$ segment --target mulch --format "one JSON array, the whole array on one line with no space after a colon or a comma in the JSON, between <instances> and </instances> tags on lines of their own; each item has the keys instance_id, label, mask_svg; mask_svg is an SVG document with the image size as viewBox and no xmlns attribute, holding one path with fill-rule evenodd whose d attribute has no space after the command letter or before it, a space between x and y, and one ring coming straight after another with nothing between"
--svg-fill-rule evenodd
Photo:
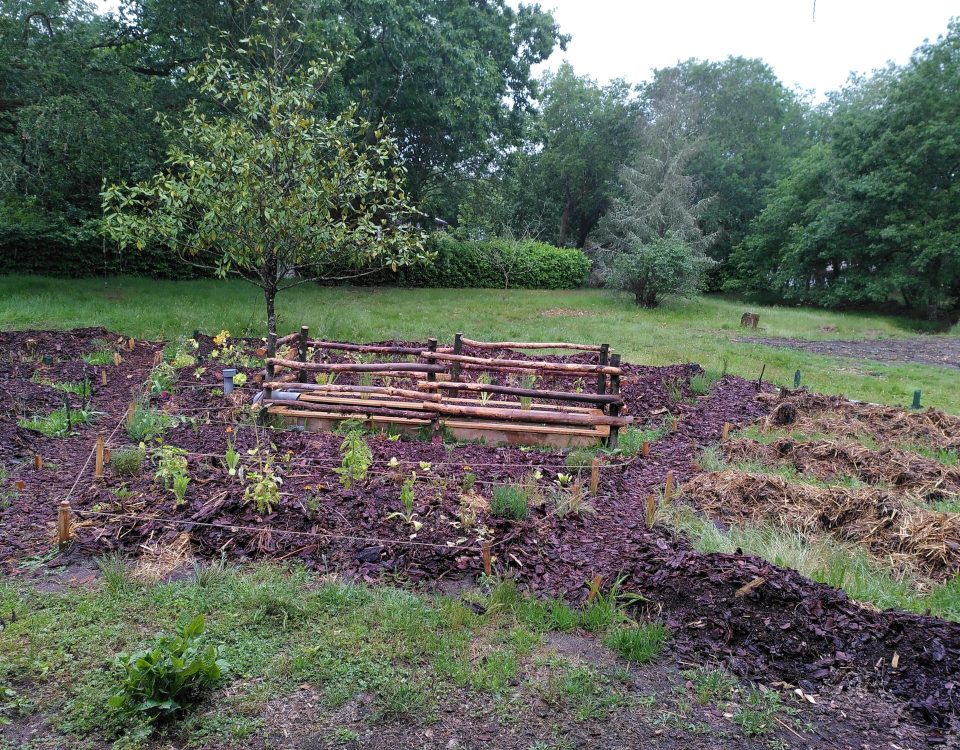
<instances>
[{"instance_id":1,"label":"mulch","mask_svg":"<svg viewBox=\"0 0 960 750\"><path fill-rule=\"evenodd\" d=\"M678 418L678 429L653 443L650 455L626 461L615 454L604 459L598 495L589 499L594 512L560 518L550 497L559 473L567 471L562 452L469 445L458 446L370 437L374 460L368 478L345 489L336 474L341 437L315 433L265 430L224 421L245 411L214 394L220 368L209 362L203 374L186 367L176 393L155 399L158 406L198 418L169 430L165 441L193 453L189 458L191 482L182 506L153 482L148 470L133 479L108 476L96 483L86 474L72 500L80 518L75 545L58 562L114 551L137 556L145 544L174 543L188 530L194 554L213 558L294 560L361 580L422 584L476 577L483 565L478 527L488 527L497 572L514 576L527 590L584 601L591 578L600 575L606 588L618 575L626 575L625 589L643 594L673 631L671 651L687 661L723 660L741 676L766 682L785 681L815 693L822 686L855 686L891 692L929 726L954 726L960 706L955 683L960 670L960 624L899 612L873 612L850 601L844 593L749 555L701 554L663 527L646 528L644 497L661 486L669 470L679 484L699 473L696 460L704 445L718 441L724 421L739 427L765 418L776 405L769 390L734 376L721 379L707 398L695 398L688 386L697 366L652 367L627 364L623 388L628 410L640 422L661 423L665 409ZM26 489L12 494L0 512L0 562L13 574L24 557L50 550L56 505L86 459L97 433L109 433L122 417L132 393L147 377L157 345L143 342L118 365L107 365L108 386L95 385L92 402L101 419L64 440L19 434L13 413L0 412L0 436L11 435L0 450L0 461ZM243 500L243 486L224 472L222 456L229 440L239 452L270 446L284 475L283 500L271 513L260 514ZM460 509L463 477L468 472L476 476L475 493L488 497L493 483L537 481L545 500L522 523L494 518L480 505L476 526L463 529ZM39 349L59 344L56 359L66 365L107 331L59 333L28 332L0 335L9 368L0 372L5 392L22 393L31 375L19 363L26 338L39 338ZM386 514L400 509L399 485L412 469L418 473L415 508L423 526L411 540L412 528ZM42 452L48 466L38 471L33 468L32 451ZM683 401L673 401L669 381L680 382ZM138 516L137 520L97 515L93 512ZM252 396L252 384L239 392ZM927 727L929 738L941 731Z\"/></svg>"}]
</instances>

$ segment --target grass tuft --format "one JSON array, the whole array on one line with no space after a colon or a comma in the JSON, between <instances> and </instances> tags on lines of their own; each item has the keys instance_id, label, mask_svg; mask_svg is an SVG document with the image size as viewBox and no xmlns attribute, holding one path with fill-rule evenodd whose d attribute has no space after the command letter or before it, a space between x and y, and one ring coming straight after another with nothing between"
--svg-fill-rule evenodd
<instances>
[{"instance_id":1,"label":"grass tuft","mask_svg":"<svg viewBox=\"0 0 960 750\"><path fill-rule=\"evenodd\" d=\"M604 643L628 661L639 663L646 663L657 657L663 650L669 633L667 628L664 624L656 622L650 622L628 627L619 627L609 632L604 638Z\"/></svg>"}]
</instances>

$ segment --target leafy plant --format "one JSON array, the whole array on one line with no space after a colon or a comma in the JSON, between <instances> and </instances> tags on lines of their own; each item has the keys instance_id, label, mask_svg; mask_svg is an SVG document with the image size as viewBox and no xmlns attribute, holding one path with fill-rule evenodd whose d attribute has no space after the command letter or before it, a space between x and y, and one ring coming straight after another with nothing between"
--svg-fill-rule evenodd
<instances>
[{"instance_id":1,"label":"leafy plant","mask_svg":"<svg viewBox=\"0 0 960 750\"><path fill-rule=\"evenodd\" d=\"M534 388L538 381L538 377L533 374L526 374L521 381L521 387L525 389L530 389ZM532 397L526 396L522 396L519 400L521 410L530 410L532 407Z\"/></svg>"},{"instance_id":2,"label":"leafy plant","mask_svg":"<svg viewBox=\"0 0 960 750\"><path fill-rule=\"evenodd\" d=\"M114 363L114 352L104 349L99 350L81 355L83 360L88 364L101 366L106 365L110 365Z\"/></svg>"},{"instance_id":3,"label":"leafy plant","mask_svg":"<svg viewBox=\"0 0 960 750\"><path fill-rule=\"evenodd\" d=\"M91 421L91 414L85 410L68 410L63 407L52 411L46 416L18 420L18 426L41 433L48 437L63 437L70 433L72 428L86 424Z\"/></svg>"},{"instance_id":4,"label":"leafy plant","mask_svg":"<svg viewBox=\"0 0 960 750\"><path fill-rule=\"evenodd\" d=\"M257 448L247 451L258 458L258 469L246 471L247 484L244 495L245 502L253 502L259 514L270 513L280 502L280 487L283 481L277 474L274 467L274 456L269 453L261 453Z\"/></svg>"},{"instance_id":5,"label":"leafy plant","mask_svg":"<svg viewBox=\"0 0 960 750\"><path fill-rule=\"evenodd\" d=\"M491 513L497 517L515 520L523 520L529 515L529 503L525 488L517 484L505 484L493 487L490 507Z\"/></svg>"},{"instance_id":6,"label":"leafy plant","mask_svg":"<svg viewBox=\"0 0 960 750\"><path fill-rule=\"evenodd\" d=\"M147 386L150 393L155 394L173 391L177 378L177 372L173 364L162 362L151 370L150 374L147 381Z\"/></svg>"},{"instance_id":7,"label":"leafy plant","mask_svg":"<svg viewBox=\"0 0 960 750\"><path fill-rule=\"evenodd\" d=\"M236 476L240 460L240 455L235 449L232 441L228 441L225 456L225 462L230 476Z\"/></svg>"},{"instance_id":8,"label":"leafy plant","mask_svg":"<svg viewBox=\"0 0 960 750\"><path fill-rule=\"evenodd\" d=\"M591 581L589 585L590 589L590 598L588 603L580 613L580 624L587 630L593 632L602 632L612 627L626 623L629 619L625 611L626 607L645 601L644 597L639 594L623 592L622 588L627 576L621 574L614 582L607 593L603 592L599 581Z\"/></svg>"},{"instance_id":9,"label":"leafy plant","mask_svg":"<svg viewBox=\"0 0 960 750\"><path fill-rule=\"evenodd\" d=\"M228 666L220 657L218 648L213 645L202 646L197 642L204 630L204 619L201 614L192 619L179 621L175 634L158 637L149 649L132 653L121 653L116 657L115 667L121 671L120 686L108 701L108 706L116 712L155 723L172 718L186 709L220 681Z\"/></svg>"},{"instance_id":10,"label":"leafy plant","mask_svg":"<svg viewBox=\"0 0 960 750\"><path fill-rule=\"evenodd\" d=\"M346 435L340 447L341 452L343 453L341 466L333 470L340 476L340 482L345 488L349 488L353 482L365 479L372 461L372 452L364 437L363 429L351 429Z\"/></svg>"},{"instance_id":11,"label":"leafy plant","mask_svg":"<svg viewBox=\"0 0 960 750\"><path fill-rule=\"evenodd\" d=\"M335 383L339 374L335 372L326 373L324 372L318 372L314 378L315 382L320 385L331 385Z\"/></svg>"},{"instance_id":12,"label":"leafy plant","mask_svg":"<svg viewBox=\"0 0 960 750\"><path fill-rule=\"evenodd\" d=\"M187 486L189 484L188 463L185 450L170 445L161 445L154 452L152 458L156 468L155 479L161 482L165 488L173 491L178 505L182 504Z\"/></svg>"},{"instance_id":13,"label":"leafy plant","mask_svg":"<svg viewBox=\"0 0 960 750\"><path fill-rule=\"evenodd\" d=\"M141 448L121 448L114 451L111 455L110 464L115 474L119 476L134 476L140 473L145 457L145 451Z\"/></svg>"},{"instance_id":14,"label":"leafy plant","mask_svg":"<svg viewBox=\"0 0 960 750\"><path fill-rule=\"evenodd\" d=\"M417 479L416 472L411 472L410 476L404 481L401 487L400 500L403 507L403 511L397 511L389 513L386 518L388 520L399 517L413 529L414 533L419 531L423 524L419 521L415 519L416 514L413 510L413 506L415 501L415 493L414 489Z\"/></svg>"},{"instance_id":15,"label":"leafy plant","mask_svg":"<svg viewBox=\"0 0 960 750\"><path fill-rule=\"evenodd\" d=\"M570 450L565 459L565 465L567 469L574 473L579 473L590 469L593 461L597 455L596 450L588 447L579 447Z\"/></svg>"},{"instance_id":16,"label":"leafy plant","mask_svg":"<svg viewBox=\"0 0 960 750\"><path fill-rule=\"evenodd\" d=\"M476 481L476 475L472 472L467 471L463 474L461 482L461 489L464 493L468 493L474 488Z\"/></svg>"},{"instance_id":17,"label":"leafy plant","mask_svg":"<svg viewBox=\"0 0 960 750\"><path fill-rule=\"evenodd\" d=\"M185 494L191 479L187 473L176 475L173 479L172 488L175 498L175 504L179 506L185 503Z\"/></svg>"},{"instance_id":18,"label":"leafy plant","mask_svg":"<svg viewBox=\"0 0 960 750\"><path fill-rule=\"evenodd\" d=\"M556 513L560 518L569 515L580 515L593 512L595 508L588 502L582 483L577 482L567 488L558 487L553 490L553 497L556 508Z\"/></svg>"},{"instance_id":19,"label":"leafy plant","mask_svg":"<svg viewBox=\"0 0 960 750\"><path fill-rule=\"evenodd\" d=\"M233 383L235 387L241 387L246 384L248 379L246 374L242 372L239 372L233 376Z\"/></svg>"},{"instance_id":20,"label":"leafy plant","mask_svg":"<svg viewBox=\"0 0 960 750\"><path fill-rule=\"evenodd\" d=\"M162 411L153 409L138 403L134 408L133 418L126 424L126 431L129 438L136 442L147 442L160 436L177 422L177 418Z\"/></svg>"}]
</instances>

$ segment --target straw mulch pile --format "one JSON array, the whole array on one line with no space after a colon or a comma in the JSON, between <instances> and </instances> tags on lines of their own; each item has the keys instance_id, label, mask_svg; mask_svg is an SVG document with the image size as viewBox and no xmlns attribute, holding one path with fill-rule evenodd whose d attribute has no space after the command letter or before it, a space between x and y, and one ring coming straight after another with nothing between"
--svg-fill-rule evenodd
<instances>
[{"instance_id":1,"label":"straw mulch pile","mask_svg":"<svg viewBox=\"0 0 960 750\"><path fill-rule=\"evenodd\" d=\"M867 436L882 445L894 444L899 446L920 445L935 449L960 450L960 417L952 416L935 409L909 411L894 407L852 402L842 397L785 390L779 396L769 395L777 403L764 426L770 428L786 427L809 434L822 433L848 438Z\"/></svg>"},{"instance_id":2,"label":"straw mulch pile","mask_svg":"<svg viewBox=\"0 0 960 750\"><path fill-rule=\"evenodd\" d=\"M827 533L841 541L861 544L874 555L900 567L909 566L919 575L934 580L945 580L960 571L960 514L942 513L920 508L888 491L877 489L822 488L804 484L791 483L778 476L727 471L698 474L681 488L682 494L709 516L725 523L770 522L792 528L804 533Z\"/></svg>"},{"instance_id":3,"label":"straw mulch pile","mask_svg":"<svg viewBox=\"0 0 960 750\"><path fill-rule=\"evenodd\" d=\"M887 485L920 500L935 500L960 496L960 466L949 467L937 461L912 452L889 446L872 450L858 443L847 440L816 440L799 442L785 437L766 444L748 439L736 439L723 444L722 451L727 462L756 461L766 466L791 466L801 473L827 482L846 477L852 477L870 485Z\"/></svg>"}]
</instances>

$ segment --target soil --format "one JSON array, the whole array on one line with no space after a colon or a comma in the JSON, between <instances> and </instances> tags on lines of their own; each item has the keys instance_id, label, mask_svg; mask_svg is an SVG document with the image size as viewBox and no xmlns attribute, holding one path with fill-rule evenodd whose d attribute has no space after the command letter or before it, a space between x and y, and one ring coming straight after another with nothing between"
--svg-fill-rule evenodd
<instances>
[{"instance_id":1,"label":"soil","mask_svg":"<svg viewBox=\"0 0 960 750\"><path fill-rule=\"evenodd\" d=\"M873 360L888 363L913 363L955 368L960 368L960 337L918 335L914 337L897 339L819 340L815 341L789 338L735 337L734 342L766 345L778 348L796 349L828 356Z\"/></svg>"},{"instance_id":2,"label":"soil","mask_svg":"<svg viewBox=\"0 0 960 750\"><path fill-rule=\"evenodd\" d=\"M641 423L662 424L665 409L678 418L678 429L653 442L649 457L605 456L591 513L559 517L552 498L560 474L568 472L561 452L369 438L374 459L367 478L345 489L338 474L341 436L257 428L249 418L256 367L240 367L252 380L229 400L216 393L221 363L206 360L214 345L205 337L198 352L204 372L184 367L174 392L152 395L154 406L190 420L167 431L165 443L187 450L191 481L181 506L153 481L150 465L139 476L92 478L91 450L97 433L107 435L113 451L130 442L120 426L131 397L146 379L159 345L141 341L119 364L94 368L92 408L101 415L66 438L49 438L17 428L16 417L48 410L62 394L30 380L36 370L46 379L80 371L76 359L99 339L117 340L104 330L87 329L68 333L29 332L0 334L0 381L7 397L0 411L0 462L8 471L0 513L0 562L9 574L22 574L24 559L45 556L53 539L57 503L81 475L71 499L77 521L75 543L51 565L87 565L92 556L114 551L137 556L145 544L174 544L188 531L194 554L213 558L298 560L307 566L366 580L433 586L445 580L473 580L483 568L480 538L492 539L495 571L513 576L531 592L563 595L575 603L587 598L587 582L600 575L605 589L622 574L625 588L649 599L649 614L661 617L672 629L670 654L681 663L720 659L742 678L799 686L811 694L857 696L856 712L869 717L881 703L899 716L901 736L916 736L934 743L954 740L960 709L960 624L899 612L873 612L850 601L844 593L749 555L700 554L665 528L645 526L645 497L661 488L669 470L678 484L698 474L696 459L704 445L718 441L725 421L736 427L766 418L778 405L770 391L758 393L756 384L729 376L716 383L708 397L696 398L688 386L697 365L656 367L626 364L623 391L628 411ZM474 493L488 497L493 484L512 481L538 485L544 501L522 522L494 518L481 507L474 525L463 529L462 486L468 472L476 477ZM244 499L244 486L223 469L229 441L253 470L268 450L284 480L280 505L261 513ZM398 517L400 484L414 470L418 475L414 508L423 526L416 532ZM847 722L844 736L853 748L875 740L876 722ZM44 468L34 468L33 452L43 455ZM574 384L559 378L541 387ZM100 370L107 371L108 386L101 386ZM42 354L53 356L52 365L42 365Z\"/></svg>"}]
</instances>

